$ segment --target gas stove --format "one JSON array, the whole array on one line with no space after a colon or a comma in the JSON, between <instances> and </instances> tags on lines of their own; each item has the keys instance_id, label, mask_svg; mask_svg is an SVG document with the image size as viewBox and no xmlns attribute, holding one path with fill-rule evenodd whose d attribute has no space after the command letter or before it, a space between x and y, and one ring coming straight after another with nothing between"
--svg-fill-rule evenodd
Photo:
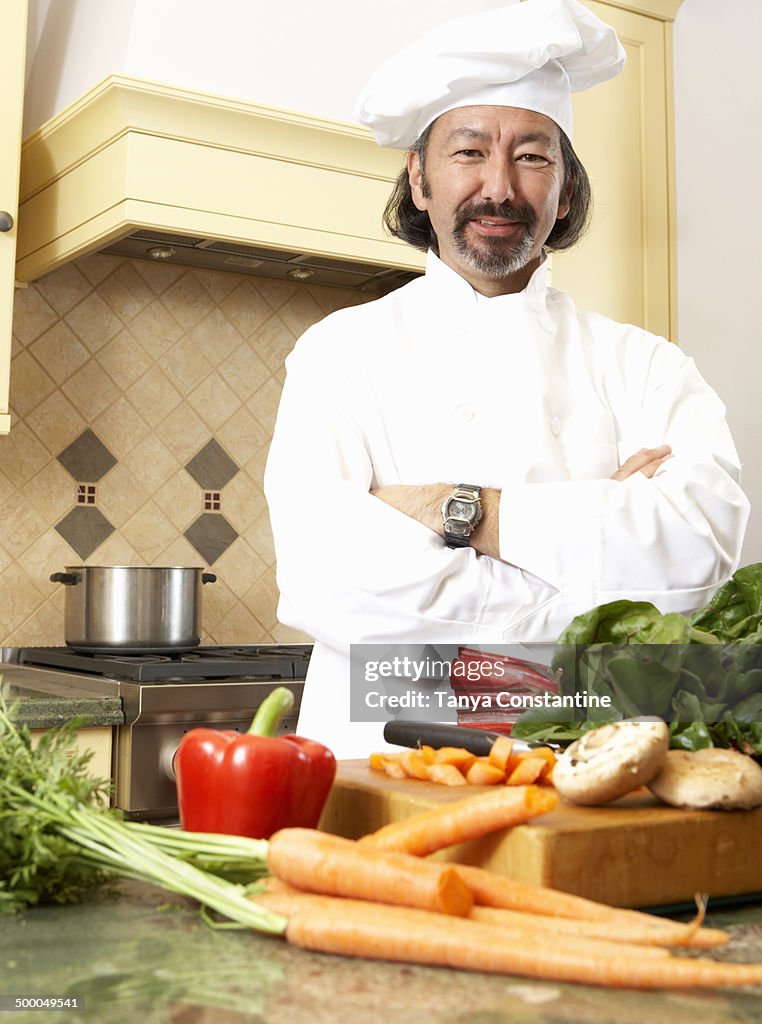
<instances>
[{"instance_id":1,"label":"gas stove","mask_svg":"<svg viewBox=\"0 0 762 1024\"><path fill-rule=\"evenodd\" d=\"M280 724L280 732L294 732L312 645L237 645L199 647L191 652L174 655L170 653L123 655L116 650L109 654L86 654L64 647L20 648L5 658L14 663L14 676L24 675L32 685L36 676L43 679L48 690L59 687L64 696L68 687L120 698L125 719L124 725L115 728L112 758L114 802L129 818L171 822L177 819L176 783L173 765L174 754L184 733L199 726L245 732L262 700L277 686L286 685L294 694L294 707Z\"/></svg>"}]
</instances>

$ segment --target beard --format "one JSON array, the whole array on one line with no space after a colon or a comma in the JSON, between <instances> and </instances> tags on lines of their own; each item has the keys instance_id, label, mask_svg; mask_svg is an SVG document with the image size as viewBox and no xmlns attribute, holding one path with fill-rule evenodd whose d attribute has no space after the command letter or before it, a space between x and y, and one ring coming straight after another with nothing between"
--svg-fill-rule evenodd
<instances>
[{"instance_id":1,"label":"beard","mask_svg":"<svg viewBox=\"0 0 762 1024\"><path fill-rule=\"evenodd\" d=\"M536 224L536 216L533 209L526 205L515 207L509 204L478 203L465 206L458 211L452 234L454 248L472 269L492 277L501 278L517 272L525 267L532 256L535 243L534 229ZM519 239L492 237L481 237L478 245L468 240L466 230L469 222L480 217L493 217L522 223L526 229Z\"/></svg>"}]
</instances>

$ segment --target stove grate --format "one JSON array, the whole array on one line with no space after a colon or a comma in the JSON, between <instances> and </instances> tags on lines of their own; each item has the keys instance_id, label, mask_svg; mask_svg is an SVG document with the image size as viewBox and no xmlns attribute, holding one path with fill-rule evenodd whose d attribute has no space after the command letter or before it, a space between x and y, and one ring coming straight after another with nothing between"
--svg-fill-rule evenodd
<instances>
[{"instance_id":1,"label":"stove grate","mask_svg":"<svg viewBox=\"0 0 762 1024\"><path fill-rule=\"evenodd\" d=\"M201 646L190 652L175 654L168 653L120 654L117 650L112 654L90 654L63 647L25 648L20 650L18 659L21 664L60 668L106 677L144 682L194 681L251 678L305 679L310 655L310 647L280 645Z\"/></svg>"}]
</instances>

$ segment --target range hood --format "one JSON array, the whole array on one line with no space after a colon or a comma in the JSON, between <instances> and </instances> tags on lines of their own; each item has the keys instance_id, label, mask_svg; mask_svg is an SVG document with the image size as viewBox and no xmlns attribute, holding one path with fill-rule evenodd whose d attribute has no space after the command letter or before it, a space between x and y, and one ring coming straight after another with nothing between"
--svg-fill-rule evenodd
<instances>
[{"instance_id":1,"label":"range hood","mask_svg":"<svg viewBox=\"0 0 762 1024\"><path fill-rule=\"evenodd\" d=\"M290 281L307 281L311 283L355 289L379 295L387 293L418 276L409 271L320 255L268 248L261 246L210 238L175 234L154 229L137 231L102 249L106 253L207 269L227 271Z\"/></svg>"},{"instance_id":2,"label":"range hood","mask_svg":"<svg viewBox=\"0 0 762 1024\"><path fill-rule=\"evenodd\" d=\"M423 271L424 255L384 233L380 217L404 157L398 151L378 149L368 132L354 125L208 95L123 76L111 76L29 136L22 149L16 277L21 281L31 281L84 254L99 251L190 266L360 289L382 295Z\"/></svg>"}]
</instances>

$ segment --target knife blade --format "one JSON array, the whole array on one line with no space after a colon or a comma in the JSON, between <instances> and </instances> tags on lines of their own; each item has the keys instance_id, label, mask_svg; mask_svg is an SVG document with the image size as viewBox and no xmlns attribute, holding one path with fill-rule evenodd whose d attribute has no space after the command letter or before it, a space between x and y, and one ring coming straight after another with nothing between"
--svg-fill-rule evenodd
<instances>
[{"instance_id":1,"label":"knife blade","mask_svg":"<svg viewBox=\"0 0 762 1024\"><path fill-rule=\"evenodd\" d=\"M478 756L488 755L494 741L503 733L467 727L447 724L394 719L387 722L384 727L384 738L387 742L401 746L414 748L423 745L428 745L436 748L446 746L461 747ZM518 750L531 750L531 745L521 740L513 740L514 748Z\"/></svg>"}]
</instances>

